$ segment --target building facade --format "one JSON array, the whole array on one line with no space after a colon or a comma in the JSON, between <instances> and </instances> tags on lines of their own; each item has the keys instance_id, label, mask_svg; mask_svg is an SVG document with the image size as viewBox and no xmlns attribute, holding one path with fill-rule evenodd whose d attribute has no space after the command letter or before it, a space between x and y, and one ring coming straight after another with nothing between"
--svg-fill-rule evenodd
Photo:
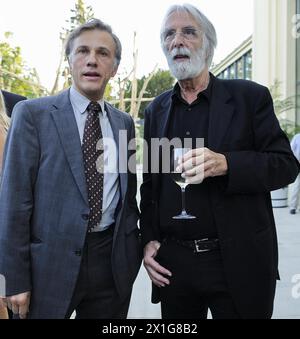
<instances>
[{"instance_id":1,"label":"building facade","mask_svg":"<svg viewBox=\"0 0 300 339\"><path fill-rule=\"evenodd\" d=\"M243 43L225 59L211 70L216 76L227 79L236 78L247 79L255 81L269 88L278 82L280 86L279 91L283 98L298 96L297 108L286 112L285 118L295 122L300 126L300 0L254 0L254 27L253 36L248 39Z\"/></svg>"},{"instance_id":2,"label":"building facade","mask_svg":"<svg viewBox=\"0 0 300 339\"><path fill-rule=\"evenodd\" d=\"M224 79L243 79L252 80L252 36L245 41L229 55L218 65L213 68L212 72L218 77Z\"/></svg>"}]
</instances>

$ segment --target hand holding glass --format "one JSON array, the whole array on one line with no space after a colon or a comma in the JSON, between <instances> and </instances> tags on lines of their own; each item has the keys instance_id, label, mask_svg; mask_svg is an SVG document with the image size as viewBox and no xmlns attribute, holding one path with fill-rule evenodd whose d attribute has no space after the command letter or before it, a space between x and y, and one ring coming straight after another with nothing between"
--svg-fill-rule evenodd
<instances>
[{"instance_id":1,"label":"hand holding glass","mask_svg":"<svg viewBox=\"0 0 300 339\"><path fill-rule=\"evenodd\" d=\"M180 186L182 194L182 210L180 215L172 217L174 218L172 219L179 220L185 220L196 219L196 217L188 214L186 211L185 191L188 184L185 179L185 178L182 177L182 171L180 172L176 171L176 170L179 165L179 160L182 159L185 154L191 150L192 149L186 148L176 148L172 151L171 160L171 176L174 181Z\"/></svg>"}]
</instances>

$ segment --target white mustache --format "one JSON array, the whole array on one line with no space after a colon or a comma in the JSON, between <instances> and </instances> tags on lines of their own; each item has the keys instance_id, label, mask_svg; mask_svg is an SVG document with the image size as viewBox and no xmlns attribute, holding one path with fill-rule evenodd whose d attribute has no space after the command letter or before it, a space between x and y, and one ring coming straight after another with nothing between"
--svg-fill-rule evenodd
<instances>
[{"instance_id":1,"label":"white mustache","mask_svg":"<svg viewBox=\"0 0 300 339\"><path fill-rule=\"evenodd\" d=\"M173 49L170 53L170 56L173 58L178 55L185 55L189 57L190 57L192 53L191 52L188 48L182 47L178 48Z\"/></svg>"}]
</instances>

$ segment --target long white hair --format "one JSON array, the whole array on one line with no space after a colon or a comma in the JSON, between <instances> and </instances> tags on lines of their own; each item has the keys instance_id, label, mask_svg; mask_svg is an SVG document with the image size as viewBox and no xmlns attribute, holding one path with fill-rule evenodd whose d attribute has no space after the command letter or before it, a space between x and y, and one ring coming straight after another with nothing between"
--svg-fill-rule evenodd
<instances>
[{"instance_id":1,"label":"long white hair","mask_svg":"<svg viewBox=\"0 0 300 339\"><path fill-rule=\"evenodd\" d=\"M214 54L215 49L217 45L217 36L215 28L211 22L199 9L194 6L190 4L184 4L182 5L173 5L168 9L162 22L161 31L161 46L165 53L166 53L163 37L163 34L165 29L165 25L168 18L171 14L175 12L180 13L186 13L192 15L198 23L203 33L203 48L205 52L205 62L208 69L211 65L213 60Z\"/></svg>"}]
</instances>

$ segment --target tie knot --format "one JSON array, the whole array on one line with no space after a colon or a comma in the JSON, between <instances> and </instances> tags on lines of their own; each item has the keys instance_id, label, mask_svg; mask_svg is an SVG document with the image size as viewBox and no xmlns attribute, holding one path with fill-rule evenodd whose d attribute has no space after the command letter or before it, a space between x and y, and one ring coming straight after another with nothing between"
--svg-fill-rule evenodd
<instances>
[{"instance_id":1,"label":"tie knot","mask_svg":"<svg viewBox=\"0 0 300 339\"><path fill-rule=\"evenodd\" d=\"M88 106L87 110L90 112L94 113L98 113L102 111L100 104L97 102L90 102L90 104Z\"/></svg>"}]
</instances>

